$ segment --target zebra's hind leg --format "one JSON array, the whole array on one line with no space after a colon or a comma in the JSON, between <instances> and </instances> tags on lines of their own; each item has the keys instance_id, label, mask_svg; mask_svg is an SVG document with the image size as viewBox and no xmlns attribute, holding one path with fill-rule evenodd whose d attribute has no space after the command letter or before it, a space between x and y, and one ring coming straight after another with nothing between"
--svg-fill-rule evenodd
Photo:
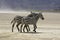
<instances>
[{"instance_id":1,"label":"zebra's hind leg","mask_svg":"<svg viewBox=\"0 0 60 40\"><path fill-rule=\"evenodd\" d=\"M19 33L19 27L17 27L21 24L19 23L18 22L16 26L18 30Z\"/></svg>"},{"instance_id":2,"label":"zebra's hind leg","mask_svg":"<svg viewBox=\"0 0 60 40\"><path fill-rule=\"evenodd\" d=\"M15 23L15 21L12 25L12 33L14 28Z\"/></svg>"},{"instance_id":3,"label":"zebra's hind leg","mask_svg":"<svg viewBox=\"0 0 60 40\"><path fill-rule=\"evenodd\" d=\"M22 25L21 23L20 32L22 32L23 23Z\"/></svg>"},{"instance_id":4,"label":"zebra's hind leg","mask_svg":"<svg viewBox=\"0 0 60 40\"><path fill-rule=\"evenodd\" d=\"M26 25L24 25L23 30L24 33L25 31L25 29Z\"/></svg>"},{"instance_id":5,"label":"zebra's hind leg","mask_svg":"<svg viewBox=\"0 0 60 40\"><path fill-rule=\"evenodd\" d=\"M14 26L13 24L12 28L12 32L13 32Z\"/></svg>"}]
</instances>

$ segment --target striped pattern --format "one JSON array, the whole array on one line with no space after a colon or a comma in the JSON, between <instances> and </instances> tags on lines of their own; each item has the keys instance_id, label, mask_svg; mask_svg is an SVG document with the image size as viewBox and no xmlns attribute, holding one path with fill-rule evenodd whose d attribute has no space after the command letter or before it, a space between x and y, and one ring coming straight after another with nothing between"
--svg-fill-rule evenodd
<instances>
[{"instance_id":1,"label":"striped pattern","mask_svg":"<svg viewBox=\"0 0 60 40\"><path fill-rule=\"evenodd\" d=\"M23 17L22 20L22 25L25 24L28 25L28 24L32 24L34 26L34 30L32 31L36 32L36 28L37 28L36 24L39 18L42 18L40 19L44 20L44 18L42 14L43 13L34 13L30 12L32 13L26 17ZM21 29L22 32L22 26L21 26L20 30Z\"/></svg>"},{"instance_id":2,"label":"striped pattern","mask_svg":"<svg viewBox=\"0 0 60 40\"><path fill-rule=\"evenodd\" d=\"M29 15L24 17L22 16L17 16L10 22L13 23L12 28L12 32L15 24L16 23L17 23L16 28L17 26L18 32L19 30L18 26L21 24L20 31L22 31L22 28L23 24L27 25L30 24L34 26L34 32L36 32L36 28L37 28L36 24L39 18L41 18L43 21L44 18L42 14L43 13L32 13L32 11L30 15L29 13ZM27 27L28 26L26 26L26 27Z\"/></svg>"}]
</instances>

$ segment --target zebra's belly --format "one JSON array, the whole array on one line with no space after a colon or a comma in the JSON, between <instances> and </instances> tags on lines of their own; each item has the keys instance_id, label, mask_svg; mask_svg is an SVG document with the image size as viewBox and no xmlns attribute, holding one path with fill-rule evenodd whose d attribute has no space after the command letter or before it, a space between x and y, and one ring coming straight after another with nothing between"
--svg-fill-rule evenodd
<instances>
[{"instance_id":1,"label":"zebra's belly","mask_svg":"<svg viewBox=\"0 0 60 40\"><path fill-rule=\"evenodd\" d=\"M30 17L23 19L23 23L26 24L35 24L36 23L34 19Z\"/></svg>"},{"instance_id":2,"label":"zebra's belly","mask_svg":"<svg viewBox=\"0 0 60 40\"><path fill-rule=\"evenodd\" d=\"M24 24L35 24L35 22L31 21L27 21L29 22L24 22Z\"/></svg>"}]
</instances>

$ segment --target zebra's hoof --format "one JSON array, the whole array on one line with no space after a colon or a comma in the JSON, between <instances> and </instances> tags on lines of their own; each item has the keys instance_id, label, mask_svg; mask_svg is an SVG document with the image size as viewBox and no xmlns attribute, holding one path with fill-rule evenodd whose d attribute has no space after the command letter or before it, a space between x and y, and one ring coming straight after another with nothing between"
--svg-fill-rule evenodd
<instances>
[{"instance_id":1,"label":"zebra's hoof","mask_svg":"<svg viewBox=\"0 0 60 40\"><path fill-rule=\"evenodd\" d=\"M24 33L26 32L24 31L23 31Z\"/></svg>"},{"instance_id":2,"label":"zebra's hoof","mask_svg":"<svg viewBox=\"0 0 60 40\"><path fill-rule=\"evenodd\" d=\"M35 31L34 31L35 33L37 32Z\"/></svg>"},{"instance_id":3,"label":"zebra's hoof","mask_svg":"<svg viewBox=\"0 0 60 40\"><path fill-rule=\"evenodd\" d=\"M13 32L13 31L12 30L12 32Z\"/></svg>"},{"instance_id":4,"label":"zebra's hoof","mask_svg":"<svg viewBox=\"0 0 60 40\"><path fill-rule=\"evenodd\" d=\"M22 31L19 32L22 33Z\"/></svg>"},{"instance_id":5,"label":"zebra's hoof","mask_svg":"<svg viewBox=\"0 0 60 40\"><path fill-rule=\"evenodd\" d=\"M30 32L30 29L29 30Z\"/></svg>"},{"instance_id":6,"label":"zebra's hoof","mask_svg":"<svg viewBox=\"0 0 60 40\"><path fill-rule=\"evenodd\" d=\"M36 31L34 29L33 31L36 33Z\"/></svg>"},{"instance_id":7,"label":"zebra's hoof","mask_svg":"<svg viewBox=\"0 0 60 40\"><path fill-rule=\"evenodd\" d=\"M27 32L29 32L28 30Z\"/></svg>"}]
</instances>

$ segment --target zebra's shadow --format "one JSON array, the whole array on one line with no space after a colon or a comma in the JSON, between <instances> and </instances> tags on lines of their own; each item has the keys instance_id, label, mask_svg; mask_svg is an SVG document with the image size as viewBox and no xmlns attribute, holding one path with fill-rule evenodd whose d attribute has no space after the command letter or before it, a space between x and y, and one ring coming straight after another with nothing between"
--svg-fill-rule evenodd
<instances>
[{"instance_id":1,"label":"zebra's shadow","mask_svg":"<svg viewBox=\"0 0 60 40\"><path fill-rule=\"evenodd\" d=\"M32 34L41 34L46 32L23 32L21 33Z\"/></svg>"}]
</instances>

